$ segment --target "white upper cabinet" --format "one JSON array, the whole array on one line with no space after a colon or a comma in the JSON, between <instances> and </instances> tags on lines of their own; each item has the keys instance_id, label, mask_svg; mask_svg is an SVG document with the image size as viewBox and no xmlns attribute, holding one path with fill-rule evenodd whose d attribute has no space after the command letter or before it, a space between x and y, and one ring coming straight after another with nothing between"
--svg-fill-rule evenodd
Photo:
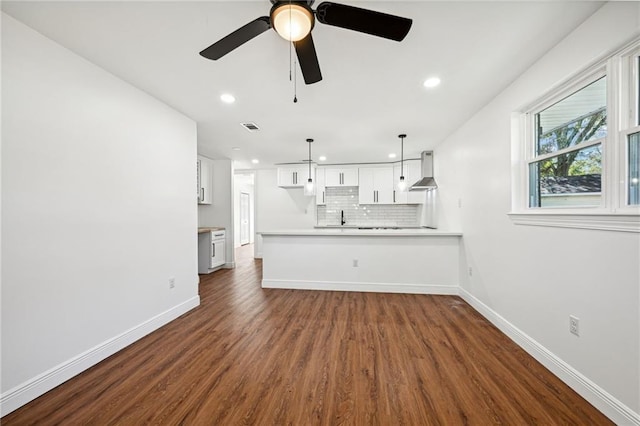
<instances>
[{"instance_id":1,"label":"white upper cabinet","mask_svg":"<svg viewBox=\"0 0 640 426\"><path fill-rule=\"evenodd\" d=\"M393 204L394 191L393 178L393 167L389 166L383 167L359 168L359 204Z\"/></svg>"},{"instance_id":2,"label":"white upper cabinet","mask_svg":"<svg viewBox=\"0 0 640 426\"><path fill-rule=\"evenodd\" d=\"M421 164L420 160L408 160L404 162L404 174L407 190L403 192L398 190L398 185L400 177L400 165L399 163L394 166L394 174L393 178L395 194L394 195L394 204L424 204L426 191L409 191L409 187L420 179L421 175Z\"/></svg>"},{"instance_id":3,"label":"white upper cabinet","mask_svg":"<svg viewBox=\"0 0 640 426\"><path fill-rule=\"evenodd\" d=\"M359 186L358 175L358 168L325 168L325 186L328 187L353 186Z\"/></svg>"},{"instance_id":4,"label":"white upper cabinet","mask_svg":"<svg viewBox=\"0 0 640 426\"><path fill-rule=\"evenodd\" d=\"M292 166L278 167L277 172L278 177L277 179L279 187L289 188L302 187L303 188L309 177L309 171L308 166L302 165L300 166ZM313 167L312 172L313 174Z\"/></svg>"},{"instance_id":5,"label":"white upper cabinet","mask_svg":"<svg viewBox=\"0 0 640 426\"><path fill-rule=\"evenodd\" d=\"M213 161L205 157L199 156L197 158L197 176L198 204L212 204L213 170Z\"/></svg>"},{"instance_id":6,"label":"white upper cabinet","mask_svg":"<svg viewBox=\"0 0 640 426\"><path fill-rule=\"evenodd\" d=\"M316 182L315 180L316 187L316 205L326 205L326 198L325 191L326 187L325 182L325 168L316 168Z\"/></svg>"}]
</instances>

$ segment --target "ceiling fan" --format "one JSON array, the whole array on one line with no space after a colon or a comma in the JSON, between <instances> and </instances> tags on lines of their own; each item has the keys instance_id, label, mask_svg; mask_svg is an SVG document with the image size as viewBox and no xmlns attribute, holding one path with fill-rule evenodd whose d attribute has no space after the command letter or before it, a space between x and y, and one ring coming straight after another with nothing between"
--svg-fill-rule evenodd
<instances>
[{"instance_id":1,"label":"ceiling fan","mask_svg":"<svg viewBox=\"0 0 640 426\"><path fill-rule=\"evenodd\" d=\"M321 2L315 10L310 9L315 0L299 1L271 0L272 6L269 16L262 16L241 27L200 52L200 55L208 59L217 60L238 47L269 29L274 28L277 33L287 40L293 42L304 79L306 84L311 84L320 81L322 77L311 32L316 20L324 24L343 28L397 41L402 41L410 30L412 23L411 19L346 5L329 2Z\"/></svg>"}]
</instances>

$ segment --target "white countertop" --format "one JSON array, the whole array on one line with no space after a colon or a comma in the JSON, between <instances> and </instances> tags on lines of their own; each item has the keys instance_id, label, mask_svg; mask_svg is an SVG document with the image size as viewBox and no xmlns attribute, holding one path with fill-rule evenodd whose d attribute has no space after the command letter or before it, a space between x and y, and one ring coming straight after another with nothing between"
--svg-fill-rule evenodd
<instances>
[{"instance_id":1,"label":"white countertop","mask_svg":"<svg viewBox=\"0 0 640 426\"><path fill-rule=\"evenodd\" d=\"M282 230L262 231L257 233L264 236L390 236L414 236L421 237L446 236L461 237L462 233L460 232L421 228L389 229L368 229L346 228L314 228L312 229L292 229Z\"/></svg>"}]
</instances>

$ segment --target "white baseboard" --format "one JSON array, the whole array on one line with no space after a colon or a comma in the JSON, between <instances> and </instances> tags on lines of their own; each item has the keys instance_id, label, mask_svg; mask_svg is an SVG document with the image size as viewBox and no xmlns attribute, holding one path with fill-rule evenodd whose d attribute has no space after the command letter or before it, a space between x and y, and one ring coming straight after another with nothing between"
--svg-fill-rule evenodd
<instances>
[{"instance_id":1,"label":"white baseboard","mask_svg":"<svg viewBox=\"0 0 640 426\"><path fill-rule=\"evenodd\" d=\"M450 295L458 295L458 287L456 286L418 284L390 283L372 283L350 282L334 282L312 281L286 280L278 280L262 279L262 288L313 290L342 291L392 293L427 294Z\"/></svg>"},{"instance_id":2,"label":"white baseboard","mask_svg":"<svg viewBox=\"0 0 640 426\"><path fill-rule=\"evenodd\" d=\"M579 394L613 421L620 425L640 425L640 414L635 412L554 354L539 343L516 327L492 309L464 289L459 288L459 295L476 310L528 353Z\"/></svg>"},{"instance_id":3,"label":"white baseboard","mask_svg":"<svg viewBox=\"0 0 640 426\"><path fill-rule=\"evenodd\" d=\"M4 416L89 368L122 349L199 305L200 301L199 296L195 296L116 336L92 348L9 390L0 396L0 416Z\"/></svg>"}]
</instances>

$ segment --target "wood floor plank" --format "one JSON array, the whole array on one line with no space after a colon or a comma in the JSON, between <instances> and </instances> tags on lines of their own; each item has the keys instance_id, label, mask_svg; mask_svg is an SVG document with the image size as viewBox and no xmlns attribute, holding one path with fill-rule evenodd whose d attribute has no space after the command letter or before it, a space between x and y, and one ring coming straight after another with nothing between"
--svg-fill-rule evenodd
<instances>
[{"instance_id":1,"label":"wood floor plank","mask_svg":"<svg viewBox=\"0 0 640 426\"><path fill-rule=\"evenodd\" d=\"M238 252L237 268L200 276L201 306L1 419L2 425L138 425L142 424L185 425L479 425L497 424L520 425L605 425L614 424L542 366L458 297L391 294L260 289L261 262L250 257L247 247Z\"/></svg>"}]
</instances>

